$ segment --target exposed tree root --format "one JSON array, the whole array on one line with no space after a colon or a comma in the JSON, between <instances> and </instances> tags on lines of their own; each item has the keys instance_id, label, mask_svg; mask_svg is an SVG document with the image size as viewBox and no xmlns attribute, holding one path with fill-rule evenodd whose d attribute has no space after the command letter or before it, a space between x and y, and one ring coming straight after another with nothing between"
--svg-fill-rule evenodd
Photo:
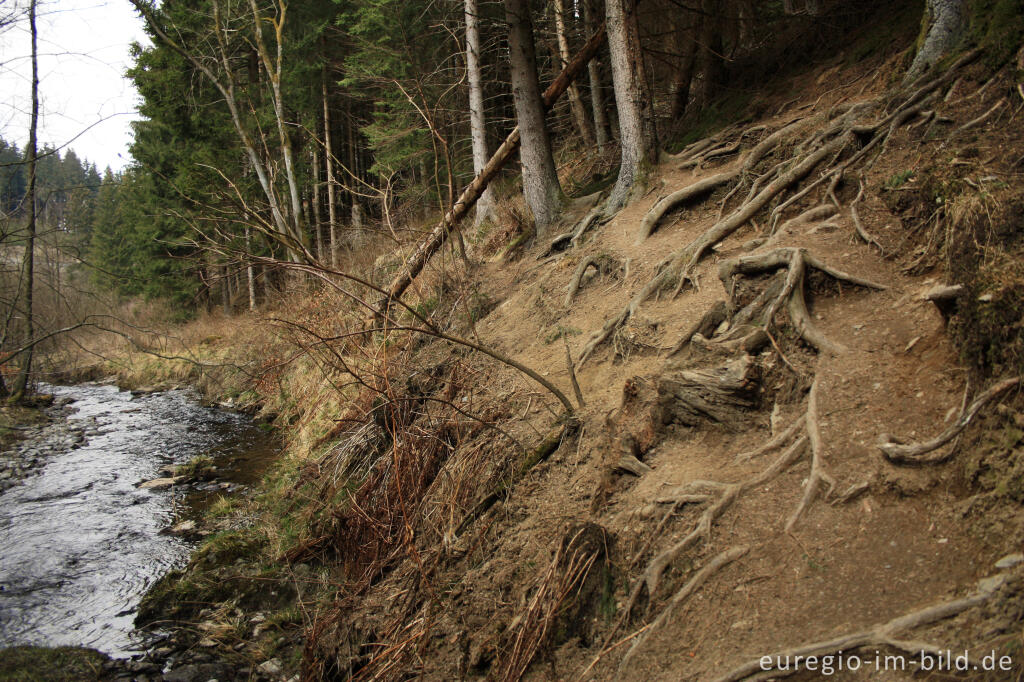
<instances>
[{"instance_id":1,"label":"exposed tree root","mask_svg":"<svg viewBox=\"0 0 1024 682\"><path fill-rule=\"evenodd\" d=\"M942 454L922 457L951 441L967 427L982 407L1010 389L1019 385L1024 377L1016 376L996 383L976 398L970 405L963 408L958 418L938 436L925 442L905 445L890 441L880 444L879 448L887 460L896 464L933 464L945 462L952 457L953 451Z\"/></svg>"},{"instance_id":2,"label":"exposed tree root","mask_svg":"<svg viewBox=\"0 0 1024 682\"><path fill-rule=\"evenodd\" d=\"M754 450L738 454L735 458L737 462L744 462L762 456L779 447L786 442L800 429L804 426L805 422L806 414L803 414L781 433Z\"/></svg>"},{"instance_id":3,"label":"exposed tree root","mask_svg":"<svg viewBox=\"0 0 1024 682\"><path fill-rule=\"evenodd\" d=\"M854 224L857 235L866 243L877 247L882 257L884 257L885 253L884 249L875 237L868 232L864 227L857 210L857 203L862 199L864 192L864 185L863 178L859 178L859 191L850 206L851 217Z\"/></svg>"},{"instance_id":4,"label":"exposed tree root","mask_svg":"<svg viewBox=\"0 0 1024 682\"><path fill-rule=\"evenodd\" d=\"M775 314L784 303L787 307L791 321L802 338L819 351L837 353L846 350L842 345L829 340L815 325L807 309L804 294L804 283L807 266L825 273L838 280L873 289L884 290L886 286L854 276L826 265L803 249L788 247L759 254L724 261L719 268L719 276L728 291L732 278L738 274L752 275L787 267L788 273L782 291L768 306L764 318L766 327L770 327Z\"/></svg>"},{"instance_id":5,"label":"exposed tree root","mask_svg":"<svg viewBox=\"0 0 1024 682\"><path fill-rule=\"evenodd\" d=\"M650 236L654 231L658 223L665 214L682 204L706 194L718 187L735 179L740 174L738 170L715 174L670 194L655 204L644 217L638 235L638 243Z\"/></svg>"},{"instance_id":6,"label":"exposed tree root","mask_svg":"<svg viewBox=\"0 0 1024 682\"><path fill-rule=\"evenodd\" d=\"M990 118L1000 109L1008 103L1005 98L1001 99L986 112L974 119L965 123L955 130L953 134L957 134L982 124Z\"/></svg>"},{"instance_id":7,"label":"exposed tree root","mask_svg":"<svg viewBox=\"0 0 1024 682\"><path fill-rule=\"evenodd\" d=\"M805 660L810 656L820 657L852 652L864 647L890 647L913 654L925 653L936 655L941 649L928 643L900 640L895 638L899 633L935 623L955 616L986 603L1006 582L1006 577L1001 575L980 581L976 591L963 598L942 603L906 614L874 627L827 640L810 643L760 656L739 666L723 676L717 678L714 682L738 682L742 680L777 678L781 672L775 668L792 662L798 656ZM769 658L774 665L767 668L762 663Z\"/></svg>"},{"instance_id":8,"label":"exposed tree root","mask_svg":"<svg viewBox=\"0 0 1024 682\"><path fill-rule=\"evenodd\" d=\"M618 670L620 677L624 672L630 661L652 632L664 625L674 608L684 601L707 581L710 576L722 568L745 555L750 549L746 546L738 546L725 551L715 556L689 579L675 594L658 616L636 639L621 661Z\"/></svg>"},{"instance_id":9,"label":"exposed tree root","mask_svg":"<svg viewBox=\"0 0 1024 682\"><path fill-rule=\"evenodd\" d=\"M836 484L834 479L824 471L821 461L823 447L818 419L818 406L817 402L818 380L816 375L809 393L807 409L805 419L807 436L811 447L811 470L804 487L804 494L797 508L787 521L785 529L789 533L816 495L819 487L823 484L827 487L823 497L828 498Z\"/></svg>"},{"instance_id":10,"label":"exposed tree root","mask_svg":"<svg viewBox=\"0 0 1024 682\"><path fill-rule=\"evenodd\" d=\"M712 481L697 480L680 487L670 494L681 500L690 501L690 496L703 491L715 493L719 495L717 500L705 510L689 534L653 558L646 568L642 576L633 589L626 612L632 609L642 589L646 588L649 597L653 599L665 569L683 552L709 536L714 522L742 495L751 490L768 482L784 471L800 457L808 441L807 436L801 436L792 444L763 472L742 482L729 484Z\"/></svg>"},{"instance_id":11,"label":"exposed tree root","mask_svg":"<svg viewBox=\"0 0 1024 682\"><path fill-rule=\"evenodd\" d=\"M571 306L572 302L579 290L581 285L582 279L590 267L594 267L601 274L608 274L617 271L620 267L619 263L613 258L607 255L600 255L598 256L588 256L583 259L577 267L569 283L564 305L567 309Z\"/></svg>"},{"instance_id":12,"label":"exposed tree root","mask_svg":"<svg viewBox=\"0 0 1024 682\"><path fill-rule=\"evenodd\" d=\"M678 352L688 344L695 335L699 334L705 337L710 337L719 326L728 319L729 315L728 306L725 301L719 301L703 315L701 319L687 331L667 355L670 357Z\"/></svg>"},{"instance_id":13,"label":"exposed tree root","mask_svg":"<svg viewBox=\"0 0 1024 682\"><path fill-rule=\"evenodd\" d=\"M771 182L750 201L741 206L725 219L719 221L691 243L671 255L662 265L660 272L631 299L624 308L589 338L581 354L577 365L582 365L598 346L608 339L614 331L623 325L648 298L671 282L678 281L677 292L686 281L692 281L693 271L712 246L723 240L742 226L778 194L800 180L825 158L837 152L851 142L851 135L845 134L816 151L809 154L780 178Z\"/></svg>"}]
</instances>

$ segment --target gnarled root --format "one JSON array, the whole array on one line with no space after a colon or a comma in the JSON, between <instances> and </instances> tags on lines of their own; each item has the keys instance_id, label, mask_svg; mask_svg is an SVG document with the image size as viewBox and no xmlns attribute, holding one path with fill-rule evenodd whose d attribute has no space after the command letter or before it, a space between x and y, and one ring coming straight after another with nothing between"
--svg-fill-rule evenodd
<instances>
[{"instance_id":1,"label":"gnarled root","mask_svg":"<svg viewBox=\"0 0 1024 682\"><path fill-rule=\"evenodd\" d=\"M951 458L953 451L935 456L924 457L955 438L967 427L982 407L1010 389L1020 385L1024 377L1016 376L996 383L976 398L970 405L963 408L958 418L947 428L933 439L920 443L903 445L893 442L883 442L879 447L886 459L895 464L935 464L944 462Z\"/></svg>"},{"instance_id":2,"label":"gnarled root","mask_svg":"<svg viewBox=\"0 0 1024 682\"><path fill-rule=\"evenodd\" d=\"M859 178L859 191L850 206L851 217L854 224L857 235L867 244L876 246L879 250L880 255L884 258L885 254L884 249L875 237L868 232L864 227L859 215L857 208L857 204L862 199L864 192L864 183L863 178Z\"/></svg>"},{"instance_id":3,"label":"gnarled root","mask_svg":"<svg viewBox=\"0 0 1024 682\"><path fill-rule=\"evenodd\" d=\"M727 217L719 221L689 244L676 252L663 262L658 274L634 296L620 312L606 322L601 329L590 336L580 355L578 366L582 365L591 354L634 314L641 304L656 292L672 282L677 282L676 294L687 281L692 281L693 271L709 250L741 227L778 194L804 177L819 163L828 156L842 150L851 140L851 134L843 135L806 156L780 178L770 183L751 200L740 207Z\"/></svg>"},{"instance_id":4,"label":"gnarled root","mask_svg":"<svg viewBox=\"0 0 1024 682\"><path fill-rule=\"evenodd\" d=\"M928 625L947 619L984 604L1006 583L1006 577L1001 575L980 581L975 592L963 598L934 605L896 618L871 628L843 635L835 638L802 645L768 654L742 664L725 675L718 678L714 682L737 682L748 679L762 679L778 677L780 673L772 666L766 668L762 662L767 659L776 664L780 661L792 661L797 657L804 659L851 652L864 647L890 647L913 654L927 653L934 656L940 652L938 647L925 643L901 640L894 638L901 632Z\"/></svg>"},{"instance_id":5,"label":"gnarled root","mask_svg":"<svg viewBox=\"0 0 1024 682\"><path fill-rule=\"evenodd\" d=\"M764 320L766 328L771 326L774 315L784 303L793 324L802 338L819 351L837 353L846 350L843 346L829 340L815 325L807 309L804 294L804 282L807 268L811 267L827 274L835 279L872 289L885 290L885 286L844 272L828 266L803 249L786 247L759 254L724 261L719 267L719 276L727 290L731 289L732 278L738 275L754 275L785 267L789 270L780 294L768 305Z\"/></svg>"},{"instance_id":6,"label":"gnarled root","mask_svg":"<svg viewBox=\"0 0 1024 682\"><path fill-rule=\"evenodd\" d=\"M573 300L581 287L582 279L590 267L597 269L599 273L603 275L615 272L621 268L619 264L613 257L606 255L588 256L581 260L570 281L564 303L564 307L569 308Z\"/></svg>"}]
</instances>

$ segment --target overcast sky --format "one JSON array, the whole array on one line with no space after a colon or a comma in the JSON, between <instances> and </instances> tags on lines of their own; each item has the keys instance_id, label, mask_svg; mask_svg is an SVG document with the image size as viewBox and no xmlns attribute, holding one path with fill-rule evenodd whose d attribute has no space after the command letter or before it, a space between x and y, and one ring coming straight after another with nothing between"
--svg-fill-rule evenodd
<instances>
[{"instance_id":1,"label":"overcast sky","mask_svg":"<svg viewBox=\"0 0 1024 682\"><path fill-rule=\"evenodd\" d=\"M40 0L37 19L40 81L40 144L69 145L78 155L96 164L101 172L107 166L120 170L130 159L127 147L131 140L130 122L136 119L137 92L123 74L130 65L129 46L134 41L148 44L141 22L128 0ZM27 18L0 34L0 136L21 146L27 143L30 107L30 43ZM0 12L15 4L27 6L27 0L0 0Z\"/></svg>"}]
</instances>

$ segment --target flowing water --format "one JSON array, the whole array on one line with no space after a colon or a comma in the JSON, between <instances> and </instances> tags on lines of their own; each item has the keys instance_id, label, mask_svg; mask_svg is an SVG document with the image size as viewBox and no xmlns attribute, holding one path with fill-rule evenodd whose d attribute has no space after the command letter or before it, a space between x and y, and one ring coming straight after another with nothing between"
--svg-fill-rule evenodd
<instances>
[{"instance_id":1,"label":"flowing water","mask_svg":"<svg viewBox=\"0 0 1024 682\"><path fill-rule=\"evenodd\" d=\"M132 625L136 607L148 587L169 570L185 564L194 544L162 532L174 522L190 517L215 494L256 481L276 451L276 443L245 415L205 408L186 390L136 396L112 386L83 385L67 387L43 387L58 399L71 399L65 423L45 428L58 431L56 451L44 452L40 466L0 494L0 647L24 644L89 646L116 656L138 651L142 644ZM138 489L137 483L159 477L162 467L183 463L200 453L212 456L217 467L217 482L205 485L206 492ZM17 446L22 450L47 439L45 429ZM39 450L28 450L38 458Z\"/></svg>"}]
</instances>

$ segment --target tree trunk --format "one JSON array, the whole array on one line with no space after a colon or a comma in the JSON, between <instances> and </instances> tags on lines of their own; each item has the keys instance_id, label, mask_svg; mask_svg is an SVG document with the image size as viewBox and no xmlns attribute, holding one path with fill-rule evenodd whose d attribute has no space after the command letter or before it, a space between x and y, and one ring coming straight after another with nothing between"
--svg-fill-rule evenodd
<instances>
[{"instance_id":1,"label":"tree trunk","mask_svg":"<svg viewBox=\"0 0 1024 682\"><path fill-rule=\"evenodd\" d=\"M595 139L599 152L603 153L610 140L608 114L604 97L600 60L595 57L588 62L588 74L592 114L594 123ZM584 6L585 18L588 33L592 35L596 32L600 23L599 0L585 0Z\"/></svg>"},{"instance_id":2,"label":"tree trunk","mask_svg":"<svg viewBox=\"0 0 1024 682\"><path fill-rule=\"evenodd\" d=\"M703 15L699 14L691 18L696 23L693 27L685 32L683 40L683 52L680 64L674 75L673 99L670 118L674 121L684 115L689 102L698 45L698 36L700 35Z\"/></svg>"},{"instance_id":3,"label":"tree trunk","mask_svg":"<svg viewBox=\"0 0 1024 682\"><path fill-rule=\"evenodd\" d=\"M718 93L718 89L722 79L723 64L722 29L722 19L718 0L704 0L701 4L702 17L701 30L699 36L700 47L698 55L698 70L702 75L701 86L696 95L696 103L699 110L707 106Z\"/></svg>"},{"instance_id":4,"label":"tree trunk","mask_svg":"<svg viewBox=\"0 0 1024 682\"><path fill-rule=\"evenodd\" d=\"M594 132L587 117L577 86L573 83L568 87L567 96L577 129L582 137L587 148L593 148L595 144ZM553 7L560 64L562 69L571 59L565 26L564 10L564 0L555 0Z\"/></svg>"},{"instance_id":5,"label":"tree trunk","mask_svg":"<svg viewBox=\"0 0 1024 682\"><path fill-rule=\"evenodd\" d=\"M317 258L320 263L326 263L322 230L321 199L320 189L321 185L320 180L320 151L315 144L311 149L312 165L312 223L312 227L315 237L315 242L317 253Z\"/></svg>"},{"instance_id":6,"label":"tree trunk","mask_svg":"<svg viewBox=\"0 0 1024 682\"><path fill-rule=\"evenodd\" d=\"M606 205L606 213L614 212L625 204L634 186L643 184L647 172L656 161L658 153L654 114L641 51L635 0L606 0L606 14L616 106L618 112L621 153L621 163L618 178Z\"/></svg>"},{"instance_id":7,"label":"tree trunk","mask_svg":"<svg viewBox=\"0 0 1024 682\"><path fill-rule=\"evenodd\" d=\"M908 84L922 75L958 44L966 22L966 14L963 0L927 0L925 11L922 21L922 30L919 48L913 62L904 79L904 84Z\"/></svg>"},{"instance_id":8,"label":"tree trunk","mask_svg":"<svg viewBox=\"0 0 1024 682\"><path fill-rule=\"evenodd\" d=\"M361 176L359 168L360 164L359 156L358 141L355 130L355 120L349 104L348 111L348 118L349 166L353 184L358 187ZM353 231L362 230L362 208L360 204L358 195L354 191L350 193L351 204L350 221Z\"/></svg>"},{"instance_id":9,"label":"tree trunk","mask_svg":"<svg viewBox=\"0 0 1024 682\"><path fill-rule=\"evenodd\" d=\"M249 306L249 311L255 311L257 302L256 297L256 293L254 277L254 267L251 261L249 261L246 268L247 284L248 288ZM251 253L250 232L250 228L247 223L245 228L244 237L245 239L246 253Z\"/></svg>"},{"instance_id":10,"label":"tree trunk","mask_svg":"<svg viewBox=\"0 0 1024 682\"><path fill-rule=\"evenodd\" d=\"M550 140L544 118L544 106L538 80L532 22L527 0L505 0L506 17L510 26L509 43L512 87L520 133L522 140L520 151L525 199L533 215L537 235L541 235L556 221L562 202L563 195L554 164Z\"/></svg>"},{"instance_id":11,"label":"tree trunk","mask_svg":"<svg viewBox=\"0 0 1024 682\"><path fill-rule=\"evenodd\" d=\"M30 25L32 81L31 86L31 117L27 155L29 179L26 194L28 210L27 231L23 257L22 276L22 311L24 315L23 334L23 351L19 362L18 371L11 390L11 397L14 402L20 402L26 393L33 357L34 320L33 301L35 238L36 226L36 177L37 155L37 133L39 108L38 95L38 65L36 11L36 0L32 0L29 5L29 21Z\"/></svg>"},{"instance_id":12,"label":"tree trunk","mask_svg":"<svg viewBox=\"0 0 1024 682\"><path fill-rule=\"evenodd\" d=\"M508 136L491 158L483 170L465 189L439 224L407 260L405 265L392 281L385 296L378 306L381 311L386 310L392 300L401 296L430 258L444 243L453 227L468 213L482 192L508 161L521 143L518 126ZM604 43L606 34L602 23L574 59L548 87L543 96L544 108L549 109L565 91L568 85L583 69Z\"/></svg>"},{"instance_id":13,"label":"tree trunk","mask_svg":"<svg viewBox=\"0 0 1024 682\"><path fill-rule=\"evenodd\" d=\"M465 0L466 44L466 60L469 95L470 121L474 174L479 174L486 165L489 157L487 145L482 77L480 66L480 44L478 6L477 0ZM474 223L474 227L494 215L494 200L491 188L486 188L477 202Z\"/></svg>"},{"instance_id":14,"label":"tree trunk","mask_svg":"<svg viewBox=\"0 0 1024 682\"><path fill-rule=\"evenodd\" d=\"M338 247L336 230L337 220L336 194L334 186L335 182L333 168L333 149L331 139L331 124L329 112L329 103L326 73L326 68L322 76L323 115L324 121L324 148L329 229L329 243L331 268L336 268Z\"/></svg>"}]
</instances>

